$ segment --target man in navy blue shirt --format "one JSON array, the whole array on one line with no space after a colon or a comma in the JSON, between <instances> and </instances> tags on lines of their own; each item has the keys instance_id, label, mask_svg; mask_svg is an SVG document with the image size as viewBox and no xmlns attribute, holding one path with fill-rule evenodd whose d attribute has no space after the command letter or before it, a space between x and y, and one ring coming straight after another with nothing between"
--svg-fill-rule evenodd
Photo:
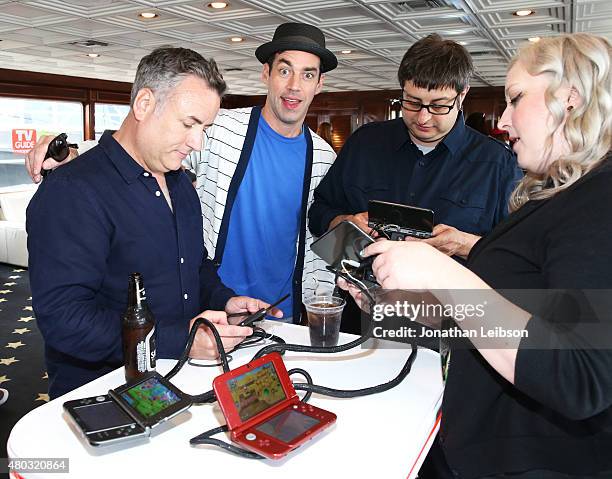
<instances>
[{"instance_id":1,"label":"man in navy blue shirt","mask_svg":"<svg viewBox=\"0 0 612 479\"><path fill-rule=\"evenodd\" d=\"M190 152L201 148L203 131L215 118L226 86L213 60L206 60L194 51L177 48L159 48L141 60L133 86L130 112L118 132L105 132L96 147L50 175L39 188L28 208L27 222L30 276L34 310L45 341L45 352L50 382L50 397L57 397L122 365L121 317L126 307L128 277L131 272L142 272L149 304L156 318L157 356L163 358L178 358L185 346L190 325L203 309L213 309L202 314L217 324L226 348L231 348L251 333L251 329L227 324L226 313L253 311L268 305L248 297L240 297L222 284L212 262L208 260L202 237L202 219L198 197L191 183L181 168L181 163ZM203 327L198 332L189 356L197 358L215 358L218 352L209 331Z\"/></svg>"},{"instance_id":2,"label":"man in navy blue shirt","mask_svg":"<svg viewBox=\"0 0 612 479\"><path fill-rule=\"evenodd\" d=\"M398 77L402 92L402 118L364 125L349 138L325 177L315 191L315 200L309 212L309 228L314 235L320 235L343 220L351 220L368 232L367 200L383 200L426 208L434 210L436 223L433 238L424 240L447 254L465 259L476 241L507 215L507 200L522 174L511 151L504 145L465 126L461 108L468 91L473 68L469 53L457 43L443 40L435 33L414 44L406 53L399 68Z\"/></svg>"}]
</instances>

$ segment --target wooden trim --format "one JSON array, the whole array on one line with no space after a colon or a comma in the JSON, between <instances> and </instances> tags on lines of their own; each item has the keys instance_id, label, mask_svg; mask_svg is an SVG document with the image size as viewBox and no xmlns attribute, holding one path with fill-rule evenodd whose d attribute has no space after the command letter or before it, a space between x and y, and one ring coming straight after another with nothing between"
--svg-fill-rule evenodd
<instances>
[{"instance_id":1,"label":"wooden trim","mask_svg":"<svg viewBox=\"0 0 612 479\"><path fill-rule=\"evenodd\" d=\"M90 89L88 99L84 106L84 140L90 140L95 138L95 99L97 95L92 91Z\"/></svg>"},{"instance_id":2,"label":"wooden trim","mask_svg":"<svg viewBox=\"0 0 612 479\"><path fill-rule=\"evenodd\" d=\"M51 74L44 73L5 69L0 69L0 84L7 83L49 86L67 87L95 90L101 90L130 93L131 89L131 83L72 76Z\"/></svg>"},{"instance_id":3,"label":"wooden trim","mask_svg":"<svg viewBox=\"0 0 612 479\"><path fill-rule=\"evenodd\" d=\"M65 101L79 101L84 103L93 98L102 102L129 104L131 84L122 82L115 82L104 80L91 79L61 75L44 74L35 72L22 72L14 70L0 69L0 96L8 96L22 98L32 98Z\"/></svg>"},{"instance_id":4,"label":"wooden trim","mask_svg":"<svg viewBox=\"0 0 612 479\"><path fill-rule=\"evenodd\" d=\"M99 90L94 90L95 96L95 101L100 103L121 104L130 104L130 93L120 92L103 91Z\"/></svg>"},{"instance_id":5,"label":"wooden trim","mask_svg":"<svg viewBox=\"0 0 612 479\"><path fill-rule=\"evenodd\" d=\"M30 99L40 99L66 101L85 101L87 97L87 91L73 88L57 87L48 87L23 84L5 83L0 83L0 96L5 96Z\"/></svg>"},{"instance_id":6,"label":"wooden trim","mask_svg":"<svg viewBox=\"0 0 612 479\"><path fill-rule=\"evenodd\" d=\"M84 139L95 139L95 103L130 104L131 83L119 82L78 77L4 69L0 69L0 96L19 98L64 101L79 101L83 106L83 115Z\"/></svg>"},{"instance_id":7,"label":"wooden trim","mask_svg":"<svg viewBox=\"0 0 612 479\"><path fill-rule=\"evenodd\" d=\"M95 103L130 104L131 83L52 74L5 69L0 69L0 96L34 99L69 101L77 101L83 104L84 137L93 140L95 133L94 117ZM351 131L367 122L387 119L391 107L390 100L398 97L400 93L399 88L394 90L331 92L321 93L315 97L309 109L309 117L312 124L328 121L334 116L340 117L351 116ZM469 92L463 105L466 115L473 111L483 111L490 123L494 124L505 108L504 92L503 87L472 87ZM222 104L223 108L233 108L264 105L266 99L265 95L248 96L230 94L223 98Z\"/></svg>"}]
</instances>

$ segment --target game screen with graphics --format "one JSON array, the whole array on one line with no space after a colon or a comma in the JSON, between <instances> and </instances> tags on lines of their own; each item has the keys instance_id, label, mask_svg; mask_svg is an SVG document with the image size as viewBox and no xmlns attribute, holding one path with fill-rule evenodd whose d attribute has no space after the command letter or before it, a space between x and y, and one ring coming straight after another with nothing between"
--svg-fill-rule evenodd
<instances>
[{"instance_id":1,"label":"game screen with graphics","mask_svg":"<svg viewBox=\"0 0 612 479\"><path fill-rule=\"evenodd\" d=\"M134 386L121 394L122 398L133 408L144 417L148 418L156 415L170 406L180 401L180 397L175 393L160 382L157 378L153 377Z\"/></svg>"},{"instance_id":2,"label":"game screen with graphics","mask_svg":"<svg viewBox=\"0 0 612 479\"><path fill-rule=\"evenodd\" d=\"M267 363L232 379L228 380L227 384L233 401L241 420L245 421L253 417L259 413L287 398L284 391L273 364Z\"/></svg>"}]
</instances>

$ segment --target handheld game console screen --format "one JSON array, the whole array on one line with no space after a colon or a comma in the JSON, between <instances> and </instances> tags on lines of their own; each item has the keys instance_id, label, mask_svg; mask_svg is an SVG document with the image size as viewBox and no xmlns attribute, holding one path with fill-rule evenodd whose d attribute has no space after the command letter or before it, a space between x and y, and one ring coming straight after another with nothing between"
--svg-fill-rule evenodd
<instances>
[{"instance_id":1,"label":"handheld game console screen","mask_svg":"<svg viewBox=\"0 0 612 479\"><path fill-rule=\"evenodd\" d=\"M126 414L116 403L109 400L101 403L95 403L74 408L88 432L114 428L132 424L135 421Z\"/></svg>"},{"instance_id":2,"label":"handheld game console screen","mask_svg":"<svg viewBox=\"0 0 612 479\"><path fill-rule=\"evenodd\" d=\"M256 427L257 430L286 443L290 442L310 429L314 426L320 424L319 420L295 410L289 409L273 417Z\"/></svg>"},{"instance_id":3,"label":"handheld game console screen","mask_svg":"<svg viewBox=\"0 0 612 479\"><path fill-rule=\"evenodd\" d=\"M286 395L283 389L276 371L272 363L267 363L260 366L233 378L227 382L231 397L241 420L245 421L274 405L286 399Z\"/></svg>"},{"instance_id":4,"label":"handheld game console screen","mask_svg":"<svg viewBox=\"0 0 612 479\"><path fill-rule=\"evenodd\" d=\"M155 376L133 386L121 394L121 397L134 409L141 415L146 418L152 417L158 414L174 404L180 401L180 397L174 392L159 381Z\"/></svg>"}]
</instances>

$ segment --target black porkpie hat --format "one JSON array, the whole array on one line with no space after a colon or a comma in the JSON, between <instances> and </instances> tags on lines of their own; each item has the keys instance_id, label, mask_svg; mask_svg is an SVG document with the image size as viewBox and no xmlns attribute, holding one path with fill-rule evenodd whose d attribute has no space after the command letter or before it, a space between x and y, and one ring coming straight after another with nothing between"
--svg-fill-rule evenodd
<instances>
[{"instance_id":1,"label":"black porkpie hat","mask_svg":"<svg viewBox=\"0 0 612 479\"><path fill-rule=\"evenodd\" d=\"M321 61L321 73L327 72L336 68L338 63L335 55L329 50L325 48L325 38L323 32L315 26L302 23L285 23L276 28L272 41L264 44L258 47L255 53L258 60L263 64L267 62L272 55L278 52L288 50L296 50L311 53L319 57Z\"/></svg>"}]
</instances>

